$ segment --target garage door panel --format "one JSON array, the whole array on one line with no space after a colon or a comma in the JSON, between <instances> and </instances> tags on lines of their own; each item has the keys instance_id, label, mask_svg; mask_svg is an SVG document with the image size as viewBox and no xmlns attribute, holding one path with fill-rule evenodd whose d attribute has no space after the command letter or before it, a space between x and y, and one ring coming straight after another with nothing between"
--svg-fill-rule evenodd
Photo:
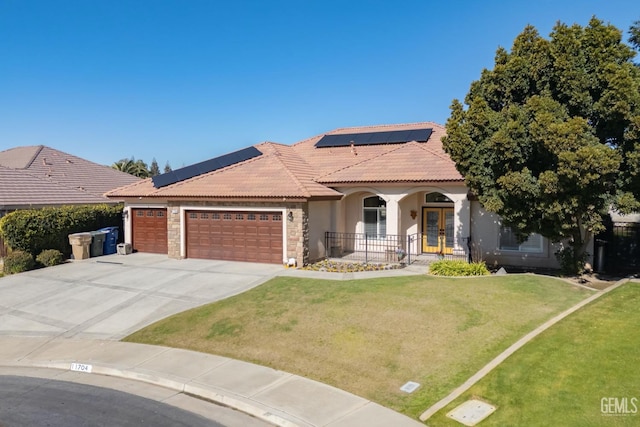
<instances>
[{"instance_id":1,"label":"garage door panel","mask_svg":"<svg viewBox=\"0 0 640 427\"><path fill-rule=\"evenodd\" d=\"M187 257L198 258L259 262L282 263L282 215L278 212L257 212L235 211L215 212L191 211L186 215L187 245Z\"/></svg>"},{"instance_id":2,"label":"garage door panel","mask_svg":"<svg viewBox=\"0 0 640 427\"><path fill-rule=\"evenodd\" d=\"M166 208L132 208L132 246L135 251L153 253L160 253L165 254L168 252L167 239L167 221Z\"/></svg>"}]
</instances>

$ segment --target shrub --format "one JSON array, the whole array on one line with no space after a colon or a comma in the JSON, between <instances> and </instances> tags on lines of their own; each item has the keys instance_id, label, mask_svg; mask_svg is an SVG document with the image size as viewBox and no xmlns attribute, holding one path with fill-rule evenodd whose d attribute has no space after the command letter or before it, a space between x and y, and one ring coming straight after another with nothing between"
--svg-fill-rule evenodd
<instances>
[{"instance_id":1,"label":"shrub","mask_svg":"<svg viewBox=\"0 0 640 427\"><path fill-rule=\"evenodd\" d=\"M71 255L71 247L68 241L68 234L91 231L110 226L122 226L122 205L92 205L90 206L67 206L52 208L18 210L10 213L0 219L0 234L10 248L27 252L36 255L46 249L56 249L66 256Z\"/></svg>"},{"instance_id":2,"label":"shrub","mask_svg":"<svg viewBox=\"0 0 640 427\"><path fill-rule=\"evenodd\" d=\"M484 262L478 262L470 263L460 260L443 260L432 263L429 267L429 272L434 275L445 276L475 276L488 275L489 272Z\"/></svg>"},{"instance_id":3,"label":"shrub","mask_svg":"<svg viewBox=\"0 0 640 427\"><path fill-rule=\"evenodd\" d=\"M557 259L559 263L562 274L571 276L574 275L578 275L584 272L584 267L589 255L586 251L582 255L578 256L574 248L570 246L565 246L555 253Z\"/></svg>"},{"instance_id":4,"label":"shrub","mask_svg":"<svg viewBox=\"0 0 640 427\"><path fill-rule=\"evenodd\" d=\"M31 270L35 268L35 262L32 255L27 252L17 250L10 253L4 258L4 265L3 270L5 274L13 274Z\"/></svg>"},{"instance_id":5,"label":"shrub","mask_svg":"<svg viewBox=\"0 0 640 427\"><path fill-rule=\"evenodd\" d=\"M63 255L59 250L53 249L48 249L43 251L36 257L36 261L43 266L48 267L58 265L63 263L65 259Z\"/></svg>"}]
</instances>

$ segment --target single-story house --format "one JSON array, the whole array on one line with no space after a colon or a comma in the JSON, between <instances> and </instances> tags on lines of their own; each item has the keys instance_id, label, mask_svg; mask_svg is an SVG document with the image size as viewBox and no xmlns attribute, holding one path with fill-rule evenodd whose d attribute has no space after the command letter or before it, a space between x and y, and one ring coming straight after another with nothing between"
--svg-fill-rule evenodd
<instances>
[{"instance_id":1,"label":"single-story house","mask_svg":"<svg viewBox=\"0 0 640 427\"><path fill-rule=\"evenodd\" d=\"M451 159L443 150L441 139L445 133L444 127L435 123L418 123L337 129L290 145L266 142L110 191L105 196L125 201L125 240L137 251L167 254L171 258L197 258L281 263L293 260L300 266L325 257L346 256L356 253L379 254L386 260L402 252L418 256L426 254L481 259L493 264L556 267L555 248L546 238L533 234L526 243L519 243L510 229L503 227L499 217L485 211L469 191Z\"/></svg>"},{"instance_id":2,"label":"single-story house","mask_svg":"<svg viewBox=\"0 0 640 427\"><path fill-rule=\"evenodd\" d=\"M22 146L0 151L0 217L14 210L61 206L66 205L117 204L118 200L105 197L104 193L112 189L137 182L139 178L46 146ZM0 239L0 256L4 255L4 246Z\"/></svg>"}]
</instances>

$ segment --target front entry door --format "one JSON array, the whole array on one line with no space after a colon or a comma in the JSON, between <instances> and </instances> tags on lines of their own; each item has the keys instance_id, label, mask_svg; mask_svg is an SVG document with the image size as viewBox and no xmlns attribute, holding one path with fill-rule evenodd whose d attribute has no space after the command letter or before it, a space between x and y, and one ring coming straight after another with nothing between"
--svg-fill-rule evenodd
<instances>
[{"instance_id":1,"label":"front entry door","mask_svg":"<svg viewBox=\"0 0 640 427\"><path fill-rule=\"evenodd\" d=\"M436 253L441 252L444 254L450 254L453 252L454 240L454 208L423 208L423 252L430 253Z\"/></svg>"}]
</instances>

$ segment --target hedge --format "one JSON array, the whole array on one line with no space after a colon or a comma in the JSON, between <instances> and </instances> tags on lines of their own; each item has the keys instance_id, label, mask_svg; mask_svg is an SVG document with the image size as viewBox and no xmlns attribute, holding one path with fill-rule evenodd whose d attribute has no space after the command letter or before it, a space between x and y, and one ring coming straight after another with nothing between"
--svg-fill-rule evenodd
<instances>
[{"instance_id":1,"label":"hedge","mask_svg":"<svg viewBox=\"0 0 640 427\"><path fill-rule=\"evenodd\" d=\"M73 233L93 231L101 228L115 226L122 228L122 205L105 205L67 206L52 208L18 210L10 213L0 219L0 234L8 246L15 250L21 250L29 253L34 256L48 249L56 249L68 257L71 253L71 247L68 240L68 235Z\"/></svg>"}]
</instances>

